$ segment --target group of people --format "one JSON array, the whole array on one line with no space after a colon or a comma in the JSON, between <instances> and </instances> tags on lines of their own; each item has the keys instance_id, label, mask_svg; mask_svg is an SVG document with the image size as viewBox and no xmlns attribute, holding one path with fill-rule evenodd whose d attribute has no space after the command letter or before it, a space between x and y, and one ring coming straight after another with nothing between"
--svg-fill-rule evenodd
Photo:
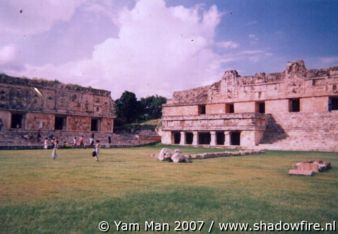
<instances>
[{"instance_id":1,"label":"group of people","mask_svg":"<svg viewBox=\"0 0 338 234\"><path fill-rule=\"evenodd\" d=\"M92 154L96 161L99 161L99 157L100 149L101 145L99 140L94 141L94 134L92 134L89 140L89 145L95 148L93 149ZM51 157L54 161L57 157L57 150L59 143L59 142L58 138L52 137L51 138L51 148L52 150ZM84 138L85 137L81 136L78 142L75 136L73 139L73 145L74 147L81 146L85 147L84 142ZM47 138L45 138L44 143L44 149L48 149L49 143L49 139Z\"/></svg>"}]
</instances>

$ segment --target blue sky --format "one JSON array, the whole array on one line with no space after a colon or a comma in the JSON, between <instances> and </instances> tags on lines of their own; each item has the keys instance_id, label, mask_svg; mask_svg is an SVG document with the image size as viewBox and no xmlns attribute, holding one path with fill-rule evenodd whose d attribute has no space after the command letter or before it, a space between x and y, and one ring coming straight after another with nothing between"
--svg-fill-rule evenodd
<instances>
[{"instance_id":1,"label":"blue sky","mask_svg":"<svg viewBox=\"0 0 338 234\"><path fill-rule=\"evenodd\" d=\"M263 50L272 53L268 60L250 64L237 62L228 63L231 67L242 71L246 74L252 74L262 71L278 71L284 68L287 61L291 60L304 59L308 68L317 68L338 65L338 1L324 0L285 0L281 1L273 0L238 0L216 1L194 1L190 0L184 1L169 1L169 5L182 4L186 6L190 6L194 5L198 2L207 6L215 4L218 8L224 14L216 32L216 40L230 40L236 42L241 45L235 50Z\"/></svg>"},{"instance_id":2,"label":"blue sky","mask_svg":"<svg viewBox=\"0 0 338 234\"><path fill-rule=\"evenodd\" d=\"M338 1L334 0L264 0L193 1L189 0L142 0L138 1L108 0L30 0L14 0L10 1L0 0L0 72L20 76L44 78L111 90L113 98L119 97L124 90L134 91L139 97L158 94L170 97L173 91L209 84L222 78L223 71L231 69L238 70L241 75L253 75L258 72L278 72L284 69L288 61L303 59L308 68L316 68L338 66Z\"/></svg>"}]
</instances>

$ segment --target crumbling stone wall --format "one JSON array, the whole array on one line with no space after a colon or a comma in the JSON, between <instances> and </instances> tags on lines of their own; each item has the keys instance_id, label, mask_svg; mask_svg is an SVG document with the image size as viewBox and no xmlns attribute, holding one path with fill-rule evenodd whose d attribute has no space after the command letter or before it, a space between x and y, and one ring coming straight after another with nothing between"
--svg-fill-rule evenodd
<instances>
[{"instance_id":1,"label":"crumbling stone wall","mask_svg":"<svg viewBox=\"0 0 338 234\"><path fill-rule=\"evenodd\" d=\"M11 77L1 73L0 78L0 109L5 110L13 110L35 112L51 112L60 114L85 115L93 115L99 117L114 117L114 103L111 99L109 91L87 88L76 85L71 85L63 84L57 81L35 80L24 78Z\"/></svg>"},{"instance_id":2,"label":"crumbling stone wall","mask_svg":"<svg viewBox=\"0 0 338 234\"><path fill-rule=\"evenodd\" d=\"M87 117L79 116L73 116L72 118L68 118L67 125L69 126L68 129L68 130L73 131L90 131L91 123L91 118L86 116Z\"/></svg>"},{"instance_id":3,"label":"crumbling stone wall","mask_svg":"<svg viewBox=\"0 0 338 234\"><path fill-rule=\"evenodd\" d=\"M242 126L248 126L245 118L232 121L230 125L220 124L224 117L218 118L214 116L233 116L239 114L262 112L268 117L274 118L264 127L268 133L258 141L269 147L273 145L277 146L282 140L284 145L280 149L291 149L296 139L303 139L302 143L297 145L297 149L310 150L337 149L336 145L338 141L336 120L338 110L329 110L329 100L333 97L338 97L338 67L333 67L322 69L306 69L304 62L300 60L295 62L289 62L283 72L277 73L258 73L253 76L240 76L236 70L226 71L221 80L207 86L173 93L173 98L163 105L163 129L168 143L170 134L166 131L186 131L182 126L198 120L179 120L183 117L187 119L197 116L204 116L206 123L194 129L196 131L209 131L221 129L236 130L243 131L243 139L248 135L244 131L249 130ZM291 101L296 100L299 104L299 110L293 113ZM267 145L264 141L268 137L279 139ZM205 113L200 113L197 108L201 105L205 106ZM246 138L247 143L241 142L241 146L247 146L252 139ZM227 105L233 105L233 113L228 112ZM251 121L255 123L255 117ZM323 126L331 126L330 129Z\"/></svg>"},{"instance_id":4,"label":"crumbling stone wall","mask_svg":"<svg viewBox=\"0 0 338 234\"><path fill-rule=\"evenodd\" d=\"M103 133L112 133L114 124L115 112L114 102L111 98L110 91L82 87L78 85L64 84L57 81L12 77L4 74L0 74L0 118L3 126L0 131L0 145L3 138L15 136L15 132L19 132L24 135L28 135L37 131L42 132L43 135L56 134L54 131L65 132L69 135L89 134L93 129L91 125L94 118L98 127L94 132ZM22 115L22 124L17 130L13 123L13 115ZM63 118L60 124L62 129L56 129L56 125L57 118Z\"/></svg>"},{"instance_id":5,"label":"crumbling stone wall","mask_svg":"<svg viewBox=\"0 0 338 234\"><path fill-rule=\"evenodd\" d=\"M318 69L306 70L303 60L292 63L289 63L285 71L280 73L273 73L269 74L263 73L258 73L254 76L241 76L235 71L229 71L225 72L221 80L209 86L198 89L192 89L184 91L174 92L173 97L164 107L164 112L169 110L171 105L177 106L178 105L207 104L222 103L229 103L233 102L245 109L248 103L253 103L257 101L268 100L276 100L292 98L310 98L334 95L338 95L338 67L333 67L325 69ZM252 105L248 107L252 109Z\"/></svg>"},{"instance_id":6,"label":"crumbling stone wall","mask_svg":"<svg viewBox=\"0 0 338 234\"><path fill-rule=\"evenodd\" d=\"M24 127L25 129L36 130L42 129L45 130L53 130L54 128L54 115L50 114L38 113L27 113L25 117L26 118L25 120L26 124Z\"/></svg>"},{"instance_id":7,"label":"crumbling stone wall","mask_svg":"<svg viewBox=\"0 0 338 234\"><path fill-rule=\"evenodd\" d=\"M276 115L270 116L274 121L269 121L268 125L264 133L265 134L261 142L261 147L267 149L279 149L302 150L309 150L332 151L338 152L338 112L324 112L310 113L283 113Z\"/></svg>"}]
</instances>

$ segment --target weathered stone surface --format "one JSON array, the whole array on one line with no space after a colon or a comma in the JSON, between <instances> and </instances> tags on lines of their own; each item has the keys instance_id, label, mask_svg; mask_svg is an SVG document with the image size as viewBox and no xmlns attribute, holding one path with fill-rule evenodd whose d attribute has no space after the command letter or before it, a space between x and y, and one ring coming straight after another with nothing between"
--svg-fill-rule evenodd
<instances>
[{"instance_id":1,"label":"weathered stone surface","mask_svg":"<svg viewBox=\"0 0 338 234\"><path fill-rule=\"evenodd\" d=\"M201 153L195 154L191 154L190 153L189 158L194 159L202 159L215 158L221 157L240 156L256 154L260 154L265 152L262 150L241 150L239 151L231 151L217 152Z\"/></svg>"},{"instance_id":2,"label":"weathered stone surface","mask_svg":"<svg viewBox=\"0 0 338 234\"><path fill-rule=\"evenodd\" d=\"M324 69L307 69L302 60L288 63L284 71L277 73L258 73L253 76L241 76L235 71L227 71L221 80L211 85L193 89L175 92L172 99L163 106L162 127L161 131L162 143L167 144L174 144L177 133L184 137L180 144L193 145L214 145L213 131L217 136L216 145L222 145L226 147L238 145L231 141L231 134L235 131L239 132L240 142L237 143L240 147L264 149L338 151L338 110L337 106L338 90L338 67L332 67ZM199 141L199 133L210 133L210 140ZM190 134L194 136L192 140L186 136ZM333 110L332 99L335 103Z\"/></svg>"},{"instance_id":3,"label":"weathered stone surface","mask_svg":"<svg viewBox=\"0 0 338 234\"><path fill-rule=\"evenodd\" d=\"M182 153L179 149L171 150L173 149L162 148L160 152L157 156L157 159L161 161L166 161L170 162L179 163L189 162L189 156L182 154Z\"/></svg>"},{"instance_id":4,"label":"weathered stone surface","mask_svg":"<svg viewBox=\"0 0 338 234\"><path fill-rule=\"evenodd\" d=\"M162 148L160 152L157 156L157 159L161 161L167 161L176 163L185 162L191 162L192 159L204 159L221 157L238 156L242 156L247 155L264 153L264 151L262 150L245 150L235 151L213 152L204 153L190 154L184 154L179 150L177 149L173 150L165 148Z\"/></svg>"},{"instance_id":5,"label":"weathered stone surface","mask_svg":"<svg viewBox=\"0 0 338 234\"><path fill-rule=\"evenodd\" d=\"M180 152L176 152L171 156L171 160L175 163L180 163L189 162L189 161L188 157L183 154Z\"/></svg>"},{"instance_id":6,"label":"weathered stone surface","mask_svg":"<svg viewBox=\"0 0 338 234\"><path fill-rule=\"evenodd\" d=\"M0 74L0 118L2 125L0 132L0 145L20 145L23 143L28 144L42 142L36 140L38 134L44 137L52 135L58 135L62 140L67 142L69 137L71 138L82 135L86 136L92 133L105 134L107 136L113 132L115 113L114 101L111 98L109 91L83 87L78 85L64 84L57 81L53 81L12 77L4 74ZM19 141L21 135L32 136L33 141L29 137ZM15 120L15 115L20 116L20 120Z\"/></svg>"},{"instance_id":7,"label":"weathered stone surface","mask_svg":"<svg viewBox=\"0 0 338 234\"><path fill-rule=\"evenodd\" d=\"M171 157L174 153L174 151L170 149L164 148L163 147L157 157L159 159L157 160L164 161L171 161Z\"/></svg>"},{"instance_id":8,"label":"weathered stone surface","mask_svg":"<svg viewBox=\"0 0 338 234\"><path fill-rule=\"evenodd\" d=\"M331 168L331 166L330 162L328 162L321 160L315 160L311 161L299 162L294 165L293 169L290 169L288 173L290 175L301 175L312 176L313 174L327 170Z\"/></svg>"}]
</instances>

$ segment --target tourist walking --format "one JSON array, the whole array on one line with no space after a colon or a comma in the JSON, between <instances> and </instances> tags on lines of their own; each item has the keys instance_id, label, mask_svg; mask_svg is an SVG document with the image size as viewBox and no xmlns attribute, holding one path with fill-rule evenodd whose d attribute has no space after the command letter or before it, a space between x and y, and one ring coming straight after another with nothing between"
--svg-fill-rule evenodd
<instances>
[{"instance_id":1,"label":"tourist walking","mask_svg":"<svg viewBox=\"0 0 338 234\"><path fill-rule=\"evenodd\" d=\"M96 140L95 148L94 153L95 151L95 156L94 156L96 159L96 161L99 161L100 145L100 141L98 140Z\"/></svg>"},{"instance_id":2,"label":"tourist walking","mask_svg":"<svg viewBox=\"0 0 338 234\"><path fill-rule=\"evenodd\" d=\"M51 156L54 161L57 157L57 152L58 140L54 138L52 141L52 152Z\"/></svg>"},{"instance_id":3,"label":"tourist walking","mask_svg":"<svg viewBox=\"0 0 338 234\"><path fill-rule=\"evenodd\" d=\"M84 136L82 135L79 140L79 145L80 147L84 147Z\"/></svg>"},{"instance_id":4,"label":"tourist walking","mask_svg":"<svg viewBox=\"0 0 338 234\"><path fill-rule=\"evenodd\" d=\"M94 133L92 133L89 139L89 145L92 146L94 145Z\"/></svg>"},{"instance_id":5,"label":"tourist walking","mask_svg":"<svg viewBox=\"0 0 338 234\"><path fill-rule=\"evenodd\" d=\"M77 145L77 138L75 136L73 139L73 147L76 147Z\"/></svg>"},{"instance_id":6,"label":"tourist walking","mask_svg":"<svg viewBox=\"0 0 338 234\"><path fill-rule=\"evenodd\" d=\"M44 140L44 149L48 149L48 139L47 136Z\"/></svg>"}]
</instances>

